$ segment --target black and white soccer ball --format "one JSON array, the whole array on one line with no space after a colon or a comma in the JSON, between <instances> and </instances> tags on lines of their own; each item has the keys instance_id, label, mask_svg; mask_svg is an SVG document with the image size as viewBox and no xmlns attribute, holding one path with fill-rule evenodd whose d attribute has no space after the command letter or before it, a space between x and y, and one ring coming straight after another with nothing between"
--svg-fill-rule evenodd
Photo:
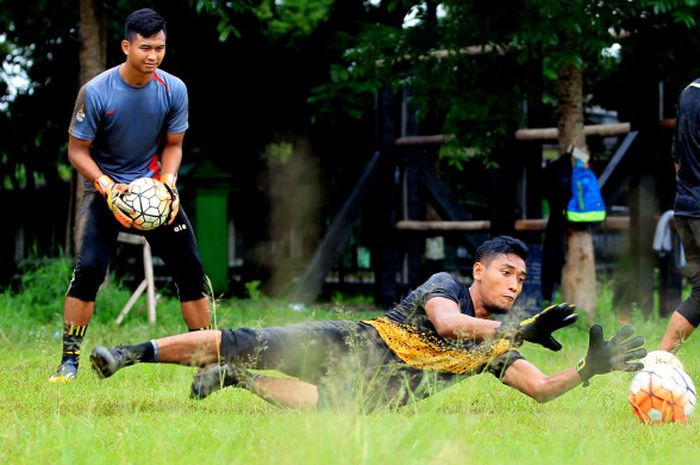
<instances>
[{"instance_id":1,"label":"black and white soccer ball","mask_svg":"<svg viewBox=\"0 0 700 465\"><path fill-rule=\"evenodd\" d=\"M138 178L130 183L127 191L122 197L122 201L135 212L131 215L133 222L132 227L136 229L145 231L155 229L167 223L171 210L172 199L169 191L163 183L153 178Z\"/></svg>"}]
</instances>

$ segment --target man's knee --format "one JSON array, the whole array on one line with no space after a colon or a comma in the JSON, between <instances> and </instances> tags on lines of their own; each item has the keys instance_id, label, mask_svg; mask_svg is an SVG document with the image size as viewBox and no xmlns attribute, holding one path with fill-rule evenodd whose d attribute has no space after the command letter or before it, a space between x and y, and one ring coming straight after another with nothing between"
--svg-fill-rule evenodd
<instances>
[{"instance_id":1,"label":"man's knee","mask_svg":"<svg viewBox=\"0 0 700 465\"><path fill-rule=\"evenodd\" d=\"M104 281L106 273L106 269L96 266L80 266L75 268L66 294L67 296L76 298L86 302L94 302L96 298L97 292L100 286Z\"/></svg>"},{"instance_id":2,"label":"man's knee","mask_svg":"<svg viewBox=\"0 0 700 465\"><path fill-rule=\"evenodd\" d=\"M178 273L175 279L179 300L182 302L196 301L208 296L209 293L205 275L201 272L196 271L192 273L188 273L185 269L183 273Z\"/></svg>"},{"instance_id":3,"label":"man's knee","mask_svg":"<svg viewBox=\"0 0 700 465\"><path fill-rule=\"evenodd\" d=\"M254 366L258 355L257 338L257 334L255 330L248 328L240 328L234 330L230 329L222 330L221 335L220 351L222 359L235 364L241 364L245 366Z\"/></svg>"}]
</instances>

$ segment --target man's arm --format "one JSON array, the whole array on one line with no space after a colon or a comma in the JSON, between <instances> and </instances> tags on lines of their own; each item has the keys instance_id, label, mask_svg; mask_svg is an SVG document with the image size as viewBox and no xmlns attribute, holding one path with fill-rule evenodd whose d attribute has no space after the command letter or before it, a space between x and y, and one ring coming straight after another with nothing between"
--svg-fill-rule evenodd
<instances>
[{"instance_id":1,"label":"man's arm","mask_svg":"<svg viewBox=\"0 0 700 465\"><path fill-rule=\"evenodd\" d=\"M161 177L167 174L176 175L180 167L182 159L182 149L185 132L179 133L167 133L165 143L161 155Z\"/></svg>"},{"instance_id":2,"label":"man's arm","mask_svg":"<svg viewBox=\"0 0 700 465\"><path fill-rule=\"evenodd\" d=\"M177 190L177 173L180 167L182 156L182 148L184 137L184 131L179 133L167 133L166 138L166 142L161 155L161 164L160 179L165 185L171 196L170 214L167 223L169 225L173 222L178 214L180 206L179 197Z\"/></svg>"},{"instance_id":3,"label":"man's arm","mask_svg":"<svg viewBox=\"0 0 700 465\"><path fill-rule=\"evenodd\" d=\"M513 362L506 370L502 382L505 384L518 390L539 402L543 403L556 398L580 384L582 380L574 367L570 368L555 374L548 376L543 374L539 369L529 362L523 359L520 359Z\"/></svg>"},{"instance_id":4,"label":"man's arm","mask_svg":"<svg viewBox=\"0 0 700 465\"><path fill-rule=\"evenodd\" d=\"M68 157L70 162L82 176L92 183L103 174L99 167L94 161L90 153L89 148L92 142L91 140L85 140L79 139L69 134L68 153Z\"/></svg>"},{"instance_id":5,"label":"man's arm","mask_svg":"<svg viewBox=\"0 0 700 465\"><path fill-rule=\"evenodd\" d=\"M534 316L524 320L517 324L504 326L501 322L462 314L457 303L447 298L441 297L432 297L425 304L426 315L435 328L439 336L443 337L459 339L482 340L495 337L509 339L516 345L520 345L524 341L536 343L555 351L560 350L561 346L552 336L553 332L576 322L575 307L568 304L552 305Z\"/></svg>"},{"instance_id":6,"label":"man's arm","mask_svg":"<svg viewBox=\"0 0 700 465\"><path fill-rule=\"evenodd\" d=\"M587 383L594 375L608 373L612 371L637 371L643 367L642 363L634 361L645 356L647 352L642 346L644 342L644 338L640 336L632 337L633 331L632 326L624 326L609 340L604 340L602 328L598 325L593 325L589 332L589 345L587 355L577 363L576 367L567 369L549 376L544 375L538 368L523 359L516 360L506 368L502 382L507 385L515 388L539 402L546 402L560 396L582 382Z\"/></svg>"},{"instance_id":7,"label":"man's arm","mask_svg":"<svg viewBox=\"0 0 700 465\"><path fill-rule=\"evenodd\" d=\"M501 326L501 322L480 318L473 317L468 315L462 314L457 303L447 298L441 297L432 297L426 302L425 307L426 315L435 328L438 335L442 337L453 338L483 340L496 336L496 329Z\"/></svg>"},{"instance_id":8,"label":"man's arm","mask_svg":"<svg viewBox=\"0 0 700 465\"><path fill-rule=\"evenodd\" d=\"M121 196L127 191L127 186L124 184L117 183L108 176L103 173L90 154L89 149L92 140L87 140L79 139L69 134L68 155L70 163L75 167L78 172L94 185L97 190L106 200L109 208L112 212L118 222L126 228L131 228L133 221L131 217L133 210L121 200Z\"/></svg>"}]
</instances>

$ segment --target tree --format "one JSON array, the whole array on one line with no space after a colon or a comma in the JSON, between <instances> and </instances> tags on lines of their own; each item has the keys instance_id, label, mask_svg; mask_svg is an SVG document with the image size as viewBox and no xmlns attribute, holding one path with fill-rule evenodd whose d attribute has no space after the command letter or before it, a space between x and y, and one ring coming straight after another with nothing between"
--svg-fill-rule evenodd
<instances>
[{"instance_id":1,"label":"tree","mask_svg":"<svg viewBox=\"0 0 700 465\"><path fill-rule=\"evenodd\" d=\"M80 74L80 85L83 85L106 68L107 55L106 51L107 43L107 17L103 2L99 0L80 0L80 23L79 28L80 46L79 50ZM73 169L72 181L73 201L71 205L69 218L73 224L73 245L76 252L80 246L84 225L76 211L78 207L82 203L83 191L83 181L81 176ZM69 248L66 253L70 255Z\"/></svg>"},{"instance_id":2,"label":"tree","mask_svg":"<svg viewBox=\"0 0 700 465\"><path fill-rule=\"evenodd\" d=\"M318 161L324 193L317 208L320 226L335 215L371 154L373 101L376 91L388 85L398 92L409 87L420 124L434 131L458 135L441 155L450 165L466 167L462 173L452 173L455 189L483 213L489 197L463 181L470 175L482 181L509 161L508 144L513 128L524 125L523 102L533 95L529 68L537 69L544 84L544 117L557 122L557 78L581 70L581 91L582 106L597 102L624 115L633 114L638 95L629 95L630 76L625 73L635 59L653 64L652 76L640 76L653 84L663 78L668 85L669 115L676 92L700 71L696 58L700 48L693 24L698 10L691 0L642 0L635 2L562 2L539 0L503 2L385 0L369 2L343 2L327 0L262 1L258 2L194 0L179 2L159 0L150 4L166 16L171 31L165 68L184 78L190 90L191 127L186 138L186 163L208 158L234 176L235 197L245 199L234 206L245 234L245 250L253 250L264 235L270 194L262 188L269 165L267 147L297 140L305 142ZM0 189L29 190L65 183L71 170L66 159L66 129L80 83L100 70L98 65L81 77L81 47L80 2L66 0L25 2L0 0L0 50L6 63L20 64L30 84L12 100L3 91L0 121ZM123 59L117 47L126 13L143 5L132 0L80 1L95 8L97 28L108 11L105 68L118 64ZM622 43L621 57L600 72L600 52L615 40ZM105 43L94 30L85 40ZM100 45L89 45L82 52L99 52ZM565 127L581 127L574 117ZM264 279L265 275L247 275L245 279ZM628 30L625 40L616 33ZM183 200L191 193L184 189Z\"/></svg>"},{"instance_id":3,"label":"tree","mask_svg":"<svg viewBox=\"0 0 700 465\"><path fill-rule=\"evenodd\" d=\"M486 154L485 161L499 138L507 137L513 122L523 120L517 109L528 91L527 83L512 82L495 94L488 84L508 82L502 76L483 82L477 76L488 76L488 68L505 60L497 56L511 56L526 69L527 63L542 61L542 74L552 87L544 98L552 97L556 104L559 150L562 155L571 145L587 152L584 130L585 85L596 82L597 75L586 75L587 69L601 69L602 52L618 41L622 32L647 33L663 26L666 35L673 35L672 28L679 23L687 27L693 26L698 7L694 0L649 0L637 2L602 2L591 0L564 2L553 0L523 0L504 8L501 3L455 0L416 2L396 0L382 2L377 8L414 13L416 23L412 26L378 23L367 24L347 49L345 64L340 66L332 82L322 87L327 102L349 88L366 94L388 81L397 87L411 86L419 115L427 115L439 108L445 116L443 128L446 133L456 133L455 142L472 148L469 153ZM572 230L568 232L568 257L562 280L565 299L578 305L591 320L594 316L597 296L592 234L590 230ZM481 56L492 57L491 61L473 59L470 46L480 46ZM467 73L472 76L467 86L454 85L465 83L455 75ZM353 94L345 92L344 99L351 100ZM465 151L454 151L460 157ZM650 53L647 49L636 53Z\"/></svg>"}]
</instances>

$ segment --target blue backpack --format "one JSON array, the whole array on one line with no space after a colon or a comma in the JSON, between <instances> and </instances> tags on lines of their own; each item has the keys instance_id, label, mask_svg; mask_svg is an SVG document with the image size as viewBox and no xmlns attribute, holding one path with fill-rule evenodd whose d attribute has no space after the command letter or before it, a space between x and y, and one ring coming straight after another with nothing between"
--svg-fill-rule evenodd
<instances>
[{"instance_id":1,"label":"blue backpack","mask_svg":"<svg viewBox=\"0 0 700 465\"><path fill-rule=\"evenodd\" d=\"M569 222L578 223L595 223L604 221L606 217L606 208L601 195L597 179L595 175L590 168L586 167L581 160L575 158L576 164L572 170L571 180L572 196L567 205L566 217Z\"/></svg>"}]
</instances>

